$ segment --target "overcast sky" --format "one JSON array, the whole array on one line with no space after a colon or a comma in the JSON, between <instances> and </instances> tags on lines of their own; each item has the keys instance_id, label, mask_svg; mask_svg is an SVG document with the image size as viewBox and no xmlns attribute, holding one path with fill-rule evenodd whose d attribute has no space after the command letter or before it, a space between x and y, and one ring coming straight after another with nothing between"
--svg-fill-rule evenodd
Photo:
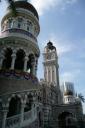
<instances>
[{"instance_id":1,"label":"overcast sky","mask_svg":"<svg viewBox=\"0 0 85 128\"><path fill-rule=\"evenodd\" d=\"M38 79L43 78L43 69L42 60L43 62L42 54L44 47L48 42L49 40L53 42L57 49L59 60L59 67L60 81L61 85L63 81L69 81L74 83L75 89L78 93L82 93L84 96L85 97L85 56L85 0L30 0L30 2L34 5L37 10L39 14L40 24L40 33L38 37L38 42L41 52L38 69ZM0 19L1 19L3 15L5 10L6 2L5 0L2 1L4 2L0 3ZM41 71L42 69L42 73L41 75ZM84 106L84 110L85 112L85 108Z\"/></svg>"}]
</instances>

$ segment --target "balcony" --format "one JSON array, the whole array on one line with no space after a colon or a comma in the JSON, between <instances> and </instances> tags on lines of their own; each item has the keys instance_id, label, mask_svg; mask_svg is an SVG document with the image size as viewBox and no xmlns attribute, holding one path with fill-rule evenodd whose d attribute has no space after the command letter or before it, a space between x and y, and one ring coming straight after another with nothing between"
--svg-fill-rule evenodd
<instances>
[{"instance_id":1,"label":"balcony","mask_svg":"<svg viewBox=\"0 0 85 128\"><path fill-rule=\"evenodd\" d=\"M10 28L12 29L8 29L4 31L2 31L1 36L2 37L16 37L23 38L28 40L32 40L31 41L36 43L37 45L37 40L35 36L29 32L21 29L15 28Z\"/></svg>"},{"instance_id":2,"label":"balcony","mask_svg":"<svg viewBox=\"0 0 85 128\"><path fill-rule=\"evenodd\" d=\"M4 77L2 76L6 77L11 78L23 79L30 80L34 83L38 83L38 81L37 77L36 77L33 75L27 72L20 71L16 70L12 70L8 69L9 70L5 69L0 69L0 77Z\"/></svg>"}]
</instances>

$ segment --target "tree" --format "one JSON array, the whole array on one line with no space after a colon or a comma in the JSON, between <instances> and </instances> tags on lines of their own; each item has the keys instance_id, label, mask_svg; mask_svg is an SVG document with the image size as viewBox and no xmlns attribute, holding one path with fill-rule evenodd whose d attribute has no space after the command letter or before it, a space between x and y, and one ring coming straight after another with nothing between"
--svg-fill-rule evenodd
<instances>
[{"instance_id":1,"label":"tree","mask_svg":"<svg viewBox=\"0 0 85 128\"><path fill-rule=\"evenodd\" d=\"M9 4L9 8L11 9L13 16L17 16L17 13L15 5L14 0L7 0Z\"/></svg>"},{"instance_id":2,"label":"tree","mask_svg":"<svg viewBox=\"0 0 85 128\"><path fill-rule=\"evenodd\" d=\"M14 0L5 0L7 1L9 5L9 9L11 10L13 16L16 16L17 14L17 13ZM0 2L2 2L1 0Z\"/></svg>"},{"instance_id":3,"label":"tree","mask_svg":"<svg viewBox=\"0 0 85 128\"><path fill-rule=\"evenodd\" d=\"M78 97L83 103L85 103L85 99L83 95L80 93L79 92Z\"/></svg>"}]
</instances>

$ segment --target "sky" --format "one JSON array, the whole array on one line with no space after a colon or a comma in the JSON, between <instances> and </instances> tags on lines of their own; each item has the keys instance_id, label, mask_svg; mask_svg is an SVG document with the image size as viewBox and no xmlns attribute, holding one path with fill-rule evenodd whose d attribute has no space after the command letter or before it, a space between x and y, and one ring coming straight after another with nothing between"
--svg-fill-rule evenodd
<instances>
[{"instance_id":1,"label":"sky","mask_svg":"<svg viewBox=\"0 0 85 128\"><path fill-rule=\"evenodd\" d=\"M67 81L72 82L74 83L75 91L78 93L82 93L82 96L83 94L85 98L85 64L85 0L30 0L30 4L31 2L37 10L39 15L40 31L40 33L38 37L38 41L39 47L41 52L38 64L38 72L37 74L39 79L42 78L43 78L43 64L42 66L43 58L42 54L44 49L44 48L48 42L50 40L56 47L58 55L59 71L60 81L60 85L62 85L62 82ZM4 1L0 3L0 21L5 12L6 6L7 5L6 0L1 0ZM84 112L85 114L85 103L83 104ZM41 71L42 69L42 73L41 75Z\"/></svg>"}]
</instances>

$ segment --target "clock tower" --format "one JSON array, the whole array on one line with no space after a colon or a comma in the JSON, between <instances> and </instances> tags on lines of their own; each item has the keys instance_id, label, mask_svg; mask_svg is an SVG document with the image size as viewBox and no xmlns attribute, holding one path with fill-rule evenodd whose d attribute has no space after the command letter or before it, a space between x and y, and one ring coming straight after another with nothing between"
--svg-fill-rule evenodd
<instances>
[{"instance_id":1,"label":"clock tower","mask_svg":"<svg viewBox=\"0 0 85 128\"><path fill-rule=\"evenodd\" d=\"M59 67L58 62L58 58L56 48L57 47L53 46L52 42L49 41L47 44L47 45L44 49L43 58L44 56L44 63L43 61L44 69L44 77L45 81L51 84L52 82L53 84L53 85L57 86L55 85L59 86L59 74L58 69Z\"/></svg>"}]
</instances>

